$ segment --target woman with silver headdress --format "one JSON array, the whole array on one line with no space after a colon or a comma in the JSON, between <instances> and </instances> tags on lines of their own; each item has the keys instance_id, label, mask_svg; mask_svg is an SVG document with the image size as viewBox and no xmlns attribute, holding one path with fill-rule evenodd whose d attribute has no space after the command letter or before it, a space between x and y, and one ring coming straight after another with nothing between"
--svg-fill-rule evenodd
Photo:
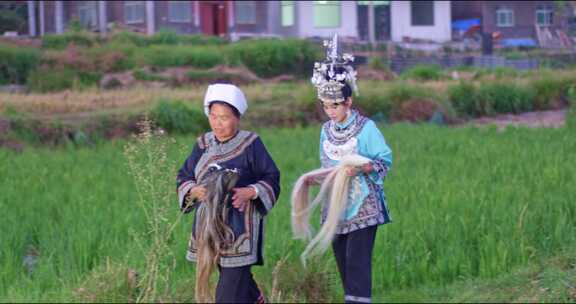
<instances>
[{"instance_id":1,"label":"woman with silver headdress","mask_svg":"<svg viewBox=\"0 0 576 304\"><path fill-rule=\"evenodd\" d=\"M383 182L392 164L392 152L375 123L352 108L353 101L352 94L356 89L356 73L351 64L354 58L348 54L339 55L337 36L335 35L331 42L324 42L327 47L327 59L323 62L315 64L312 82L317 89L318 98L329 120L322 127L320 137L320 157L322 168L343 168L348 178L348 194L344 197L345 205L339 218L335 217L337 224L332 240L332 246L344 288L346 302L371 302L371 261L377 226L391 222L383 187ZM347 163L351 155L369 160L359 167L341 167L341 163ZM323 226L330 224L326 222L331 204L335 204L335 197L331 198L325 202L321 217ZM309 185L322 183L322 178L317 176L305 176L305 184Z\"/></svg>"},{"instance_id":2,"label":"woman with silver headdress","mask_svg":"<svg viewBox=\"0 0 576 304\"><path fill-rule=\"evenodd\" d=\"M239 129L239 120L248 108L244 93L236 86L229 84L213 84L208 87L204 101L205 113L208 117L212 131L201 135L197 140L192 151L179 171L177 177L177 185L178 197L181 210L187 213L193 210L195 219L187 254L188 261L196 262L198 257L198 223L202 222L199 218L203 213L199 213L197 208L206 198L209 191L222 191L222 189L212 189L213 185L204 183L211 170L222 169L233 170L238 175L235 187L232 189L231 202L221 202L226 204L230 204L230 208L226 208L227 215L224 221L233 235L229 244L220 244L223 250L219 255L218 268L220 273L215 298L216 302L229 302L250 303L263 302L264 298L252 276L251 265L263 265L263 234L264 216L272 209L280 192L279 171L260 138L257 134Z\"/></svg>"}]
</instances>

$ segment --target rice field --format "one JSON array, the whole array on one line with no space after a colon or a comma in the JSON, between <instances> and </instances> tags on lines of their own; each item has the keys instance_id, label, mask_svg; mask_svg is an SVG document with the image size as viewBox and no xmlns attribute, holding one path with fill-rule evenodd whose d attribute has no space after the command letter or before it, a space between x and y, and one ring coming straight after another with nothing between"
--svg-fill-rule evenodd
<instances>
[{"instance_id":1,"label":"rice field","mask_svg":"<svg viewBox=\"0 0 576 304\"><path fill-rule=\"evenodd\" d=\"M576 248L576 138L569 129L539 129L509 128L502 132L492 128L451 128L422 125L395 124L380 127L394 152L394 163L385 187L394 223L379 227L373 260L373 298L374 302L409 301L451 301L453 297L433 291L471 281L494 280ZM29 149L19 154L0 149L0 302L60 301L71 302L133 301L141 290L135 282L145 276L153 240L142 204L147 202L142 189L153 185L136 185L124 152L127 141L114 141L91 148ZM306 128L257 130L281 170L282 193L278 203L266 220L265 266L252 268L256 279L271 300L287 302L341 301L343 293L331 252L313 261L306 270L299 263L299 256L306 244L291 238L289 193L297 177L319 166L317 157L319 126ZM155 159L136 158L142 165L159 171L172 179L158 182L156 191L174 194L168 204L167 223L177 223L173 234L165 239L174 259L159 260L169 269L156 301L193 301L194 267L184 259L192 218L179 216L174 188L175 171L190 151L194 140L193 136L162 139L167 144L166 161L159 169ZM480 302L481 298L467 297L465 301ZM554 300L574 301L568 297ZM576 285L576 275L569 282Z\"/></svg>"}]
</instances>

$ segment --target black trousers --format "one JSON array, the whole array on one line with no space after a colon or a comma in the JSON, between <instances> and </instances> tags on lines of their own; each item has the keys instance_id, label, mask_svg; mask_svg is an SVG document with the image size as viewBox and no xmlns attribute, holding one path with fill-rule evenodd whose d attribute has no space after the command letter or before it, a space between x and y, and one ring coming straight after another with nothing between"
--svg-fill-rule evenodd
<instances>
[{"instance_id":1,"label":"black trousers","mask_svg":"<svg viewBox=\"0 0 576 304\"><path fill-rule=\"evenodd\" d=\"M251 266L245 266L243 267L237 267L231 268L219 267L220 274L216 289L216 294L215 299L216 303L264 303L264 298L259 289L254 279L250 270Z\"/></svg>"},{"instance_id":2,"label":"black trousers","mask_svg":"<svg viewBox=\"0 0 576 304\"><path fill-rule=\"evenodd\" d=\"M371 226L345 234L337 234L332 244L333 249L340 274L345 293L345 303L371 303L372 273L372 254L374 245L377 226Z\"/></svg>"}]
</instances>

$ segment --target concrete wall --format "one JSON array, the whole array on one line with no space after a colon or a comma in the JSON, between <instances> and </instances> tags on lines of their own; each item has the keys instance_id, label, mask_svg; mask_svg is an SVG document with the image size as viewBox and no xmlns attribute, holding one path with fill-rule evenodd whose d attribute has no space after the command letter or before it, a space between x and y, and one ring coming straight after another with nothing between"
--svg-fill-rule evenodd
<instances>
[{"instance_id":1,"label":"concrete wall","mask_svg":"<svg viewBox=\"0 0 576 304\"><path fill-rule=\"evenodd\" d=\"M445 42L451 40L451 6L450 1L434 1L434 26L412 26L411 5L410 1L391 1L391 15L392 25L391 23L392 41L401 42L404 36L417 39L423 39L432 40L438 42Z\"/></svg>"}]
</instances>

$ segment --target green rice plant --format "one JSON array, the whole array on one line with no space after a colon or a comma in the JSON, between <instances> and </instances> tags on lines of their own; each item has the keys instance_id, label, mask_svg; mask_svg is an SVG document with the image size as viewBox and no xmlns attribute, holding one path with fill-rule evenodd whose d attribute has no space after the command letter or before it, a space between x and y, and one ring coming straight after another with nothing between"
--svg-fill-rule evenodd
<instances>
[{"instance_id":1,"label":"green rice plant","mask_svg":"<svg viewBox=\"0 0 576 304\"><path fill-rule=\"evenodd\" d=\"M394 163L383 185L393 222L378 228L373 259L373 302L431 302L526 301L530 299L570 302L576 235L576 194L573 190L576 140L570 128L509 128L499 132L496 128L459 127L455 128L400 123L380 127L394 154ZM19 153L0 148L0 212L4 216L0 224L0 298L6 302L131 301L191 302L195 268L184 259L192 221L192 215L179 219L179 209L174 191L176 170L189 154L196 139L194 134L181 134L173 138L151 136L148 146L137 140L128 142L139 149L131 166L123 155L126 140L99 143L92 147L28 148ZM318 151L320 126L318 122L307 127L273 128L268 125L256 130L281 171L281 192L278 202L265 219L264 266L253 267L254 277L263 291L277 302L338 302L344 297L335 261L330 251L315 260L309 274L300 267L298 257L307 244L292 239L289 198L292 185L300 175L320 166ZM295 84L284 84L277 89L285 96L314 96L314 91L300 93ZM177 223L170 236L161 241L167 226ZM138 278L135 286L124 277L135 272ZM163 215L166 220L147 220L155 214ZM161 149L165 154L148 154L149 149ZM260 105L251 99L249 113ZM150 179L133 178L134 171ZM367 88L360 93L377 94ZM553 267L554 271L531 271ZM156 255L150 253L153 248L160 248ZM151 227L164 227L152 232ZM561 295L559 286L566 286Z\"/></svg>"}]
</instances>

